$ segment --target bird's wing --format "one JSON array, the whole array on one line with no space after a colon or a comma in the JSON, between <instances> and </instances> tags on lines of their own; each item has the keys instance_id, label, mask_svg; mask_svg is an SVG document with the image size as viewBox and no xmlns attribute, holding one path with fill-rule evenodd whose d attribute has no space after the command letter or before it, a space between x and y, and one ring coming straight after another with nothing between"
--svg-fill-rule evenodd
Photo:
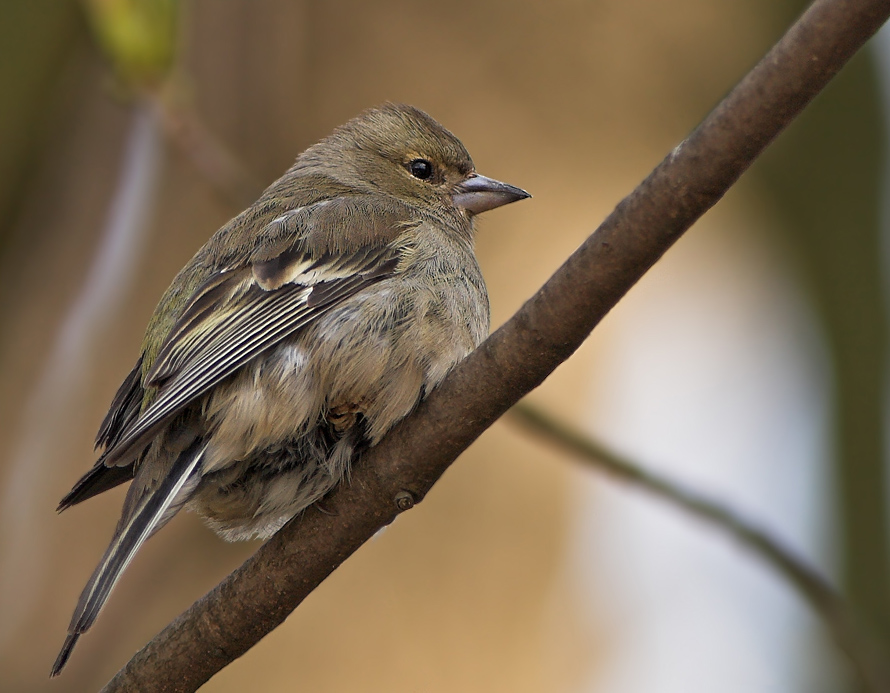
<instances>
[{"instance_id":1,"label":"bird's wing","mask_svg":"<svg viewBox=\"0 0 890 693\"><path fill-rule=\"evenodd\" d=\"M136 417L131 407L121 407L100 430L99 440L107 445L96 467L129 466L156 432L179 412L261 352L280 342L366 287L395 273L404 249L404 232L417 223L413 210L383 198L345 196L285 212L271 221L253 237L255 248L244 261L225 266L210 274L194 291L156 351L138 386L127 391L150 393ZM124 404L130 395L119 395Z\"/></svg>"},{"instance_id":2,"label":"bird's wing","mask_svg":"<svg viewBox=\"0 0 890 693\"><path fill-rule=\"evenodd\" d=\"M193 292L159 346L150 368L144 368L142 357L120 387L96 438L104 452L93 468L81 478L59 504L59 511L132 479L133 463L150 438L178 412L262 351L284 339L367 286L395 272L403 246L395 241L412 223L412 210L390 204L381 205L363 198L345 196L288 211L276 217L259 232L263 242L245 260L213 272Z\"/></svg>"},{"instance_id":3,"label":"bird's wing","mask_svg":"<svg viewBox=\"0 0 890 693\"><path fill-rule=\"evenodd\" d=\"M143 379L145 386L158 388L149 406L139 413L144 388L140 382L141 361L123 383L97 436L97 444L106 445L106 452L59 503L60 511L132 479L134 454L168 421L187 405L261 352L307 325L350 296L394 272L398 261L398 249L383 245L335 257L327 253L316 259L304 254L289 252L270 261L235 270L224 270L214 275L198 289L163 344L156 360ZM287 273L287 279L277 287L267 290L261 285L279 277Z\"/></svg>"},{"instance_id":4,"label":"bird's wing","mask_svg":"<svg viewBox=\"0 0 890 693\"><path fill-rule=\"evenodd\" d=\"M342 301L395 272L399 258L398 249L388 245L358 249L349 255L312 257L307 254L290 252L286 262L275 262L277 272L267 272L269 263L255 263L250 267L219 272L199 288L164 342L156 360L145 376L144 385L158 388L156 396L114 445L103 456L103 464L110 466L120 461L126 462L130 452L145 442L174 415L260 353L317 319ZM282 284L268 290L262 286L271 280L270 273L276 278L287 275Z\"/></svg>"}]
</instances>

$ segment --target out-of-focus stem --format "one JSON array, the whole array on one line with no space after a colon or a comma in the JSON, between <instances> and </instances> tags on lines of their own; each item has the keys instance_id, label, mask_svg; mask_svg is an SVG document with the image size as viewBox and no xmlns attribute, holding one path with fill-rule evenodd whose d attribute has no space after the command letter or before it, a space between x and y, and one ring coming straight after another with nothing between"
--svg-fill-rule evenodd
<instances>
[{"instance_id":1,"label":"out-of-focus stem","mask_svg":"<svg viewBox=\"0 0 890 693\"><path fill-rule=\"evenodd\" d=\"M746 549L762 560L811 606L822 620L837 644L847 655L869 691L876 693L890 690L890 654L869 634L865 633L842 596L817 572L777 540L748 520L712 499L644 468L637 463L619 454L602 443L556 419L535 406L523 401L514 406L509 413L509 418L527 430L572 453L591 465L622 481L637 487L677 507L734 538Z\"/></svg>"}]
</instances>

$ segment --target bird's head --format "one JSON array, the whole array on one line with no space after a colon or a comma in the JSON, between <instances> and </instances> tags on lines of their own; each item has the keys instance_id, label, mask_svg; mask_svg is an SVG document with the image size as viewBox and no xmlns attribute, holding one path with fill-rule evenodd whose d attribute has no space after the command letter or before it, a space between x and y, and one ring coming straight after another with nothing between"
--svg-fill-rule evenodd
<instances>
[{"instance_id":1,"label":"bird's head","mask_svg":"<svg viewBox=\"0 0 890 693\"><path fill-rule=\"evenodd\" d=\"M449 208L470 216L528 197L528 193L521 189L477 174L472 159L461 141L426 113L411 106L399 104L387 104L366 111L337 129L332 135L305 152L300 158L315 168L323 166L328 174L347 185L372 192L382 192L414 205L435 209Z\"/></svg>"}]
</instances>

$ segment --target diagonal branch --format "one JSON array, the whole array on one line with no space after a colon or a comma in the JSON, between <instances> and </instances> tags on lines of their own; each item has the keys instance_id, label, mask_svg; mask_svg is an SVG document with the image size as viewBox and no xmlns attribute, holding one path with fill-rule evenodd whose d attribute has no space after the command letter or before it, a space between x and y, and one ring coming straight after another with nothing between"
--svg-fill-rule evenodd
<instances>
[{"instance_id":1,"label":"diagonal branch","mask_svg":"<svg viewBox=\"0 0 890 693\"><path fill-rule=\"evenodd\" d=\"M746 549L761 559L799 594L822 620L838 647L846 653L865 689L871 693L877 693L890 690L890 665L883 644L864 629L841 595L816 571L799 558L788 548L746 519L703 495L645 469L586 435L560 422L524 400L510 410L509 416L529 431L580 457L592 465L615 477L668 502L733 537Z\"/></svg>"},{"instance_id":2,"label":"diagonal branch","mask_svg":"<svg viewBox=\"0 0 890 693\"><path fill-rule=\"evenodd\" d=\"M682 144L675 149L617 208L520 311L459 365L417 410L356 464L349 484L342 484L325 502L328 515L313 507L283 528L240 567L161 632L110 681L104 691L193 691L282 622L323 579L396 514L419 502L454 459L492 423L568 358L619 299L704 212L714 205L763 150L841 68L890 15L890 0L817 0L784 37Z\"/></svg>"}]
</instances>

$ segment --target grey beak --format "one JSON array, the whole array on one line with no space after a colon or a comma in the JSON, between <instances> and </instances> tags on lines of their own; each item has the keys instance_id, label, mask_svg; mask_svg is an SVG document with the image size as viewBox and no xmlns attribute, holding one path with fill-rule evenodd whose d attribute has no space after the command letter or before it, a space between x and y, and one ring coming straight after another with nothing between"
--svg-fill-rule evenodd
<instances>
[{"instance_id":1,"label":"grey beak","mask_svg":"<svg viewBox=\"0 0 890 693\"><path fill-rule=\"evenodd\" d=\"M453 195L453 200L455 205L471 214L478 214L513 202L531 197L529 193L517 187L477 174L473 174L457 186Z\"/></svg>"}]
</instances>

